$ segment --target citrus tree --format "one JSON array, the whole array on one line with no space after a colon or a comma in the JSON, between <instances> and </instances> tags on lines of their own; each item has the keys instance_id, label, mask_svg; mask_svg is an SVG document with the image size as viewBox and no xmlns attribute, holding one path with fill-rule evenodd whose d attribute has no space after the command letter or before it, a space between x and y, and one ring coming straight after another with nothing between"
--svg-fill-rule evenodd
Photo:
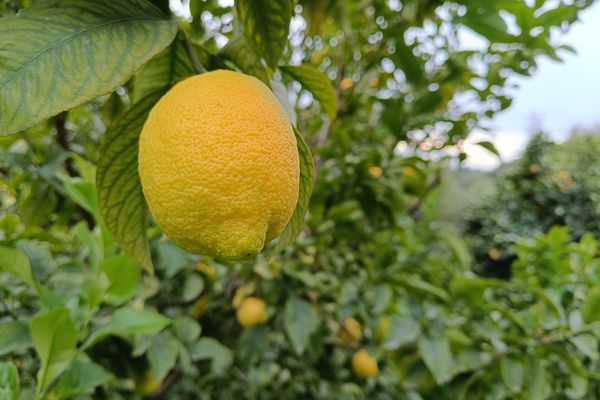
<instances>
[{"instance_id":1,"label":"citrus tree","mask_svg":"<svg viewBox=\"0 0 600 400\"><path fill-rule=\"evenodd\" d=\"M179 8L171 12L166 1L25 0L0 2L0 191L0 399L261 398L410 398L527 399L596 397L598 293L593 289L598 245L590 235L573 244L563 229L518 243L520 273L510 282L475 277L465 242L436 226L436 216L423 204L440 182L442 168L465 159L461 144L471 130L511 104L512 76L532 74L541 55L557 59L570 48L556 40L591 2L454 1L341 1L237 0L233 6L215 1L190 1L190 17ZM479 39L476 48L464 47L460 39L467 32ZM538 277L535 266L557 272ZM479 144L495 153L490 142Z\"/></svg>"}]
</instances>

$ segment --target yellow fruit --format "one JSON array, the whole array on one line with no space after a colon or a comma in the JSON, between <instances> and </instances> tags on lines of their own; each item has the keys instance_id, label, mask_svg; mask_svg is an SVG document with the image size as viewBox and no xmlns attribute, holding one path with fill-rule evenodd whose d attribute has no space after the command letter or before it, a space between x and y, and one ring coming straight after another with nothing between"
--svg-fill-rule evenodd
<instances>
[{"instance_id":1,"label":"yellow fruit","mask_svg":"<svg viewBox=\"0 0 600 400\"><path fill-rule=\"evenodd\" d=\"M375 179L379 179L383 174L383 171L381 167L377 166L370 166L368 169L369 174Z\"/></svg>"},{"instance_id":2,"label":"yellow fruit","mask_svg":"<svg viewBox=\"0 0 600 400\"><path fill-rule=\"evenodd\" d=\"M344 320L343 326L340 332L340 337L341 341L345 344L352 344L358 342L362 339L362 334L361 325L356 319L352 318L348 318Z\"/></svg>"},{"instance_id":3,"label":"yellow fruit","mask_svg":"<svg viewBox=\"0 0 600 400\"><path fill-rule=\"evenodd\" d=\"M191 77L175 85L152 109L141 133L139 145L139 172L144 194L156 222L175 243L190 252L235 260L256 256L266 243L278 236L289 222L298 198L299 184L299 158L293 129L283 108L267 86L255 78L231 71L219 70Z\"/></svg>"},{"instance_id":4,"label":"yellow fruit","mask_svg":"<svg viewBox=\"0 0 600 400\"><path fill-rule=\"evenodd\" d=\"M378 342L384 342L387 337L389 331L390 325L390 318L385 315L380 318L375 334L375 337Z\"/></svg>"},{"instance_id":5,"label":"yellow fruit","mask_svg":"<svg viewBox=\"0 0 600 400\"><path fill-rule=\"evenodd\" d=\"M351 78L347 77L342 79L339 86L340 86L341 90L346 90L351 88L354 84L353 80Z\"/></svg>"},{"instance_id":6,"label":"yellow fruit","mask_svg":"<svg viewBox=\"0 0 600 400\"><path fill-rule=\"evenodd\" d=\"M369 355L365 349L360 349L353 355L352 362L352 366L355 373L359 376L365 378L378 376L379 372L378 366L377 364L377 360Z\"/></svg>"},{"instance_id":7,"label":"yellow fruit","mask_svg":"<svg viewBox=\"0 0 600 400\"><path fill-rule=\"evenodd\" d=\"M405 176L409 177L413 177L417 174L416 173L415 169L409 166L406 166L402 168L402 172Z\"/></svg>"},{"instance_id":8,"label":"yellow fruit","mask_svg":"<svg viewBox=\"0 0 600 400\"><path fill-rule=\"evenodd\" d=\"M153 374L152 370L147 370L136 382L136 391L141 394L146 395L151 395L157 391L161 387L162 381L155 381L153 378Z\"/></svg>"},{"instance_id":9,"label":"yellow fruit","mask_svg":"<svg viewBox=\"0 0 600 400\"><path fill-rule=\"evenodd\" d=\"M241 303L238 309L236 314L238 322L245 327L253 326L262 323L266 321L265 303L262 299L254 297L246 297Z\"/></svg>"}]
</instances>

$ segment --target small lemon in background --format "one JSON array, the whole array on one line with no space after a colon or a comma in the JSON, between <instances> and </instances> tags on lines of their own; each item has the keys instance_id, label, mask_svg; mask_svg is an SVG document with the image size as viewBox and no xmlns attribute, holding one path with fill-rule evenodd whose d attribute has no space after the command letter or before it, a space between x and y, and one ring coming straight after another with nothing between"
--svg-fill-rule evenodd
<instances>
[{"instance_id":1,"label":"small lemon in background","mask_svg":"<svg viewBox=\"0 0 600 400\"><path fill-rule=\"evenodd\" d=\"M257 325L266 321L265 302L261 299L256 297L247 297L242 301L237 310L236 315L238 321L242 326L247 327Z\"/></svg>"},{"instance_id":2,"label":"small lemon in background","mask_svg":"<svg viewBox=\"0 0 600 400\"><path fill-rule=\"evenodd\" d=\"M377 361L374 357L371 357L365 349L360 349L353 355L352 360L352 367L355 373L359 376L365 378L374 377L379 374L379 370L378 366Z\"/></svg>"},{"instance_id":3,"label":"small lemon in background","mask_svg":"<svg viewBox=\"0 0 600 400\"><path fill-rule=\"evenodd\" d=\"M360 322L353 318L346 318L340 331L340 337L341 341L345 344L353 344L359 342L362 338L362 330Z\"/></svg>"},{"instance_id":4,"label":"small lemon in background","mask_svg":"<svg viewBox=\"0 0 600 400\"><path fill-rule=\"evenodd\" d=\"M377 166L370 166L368 169L369 174L375 179L378 179L382 177L383 175L383 170L381 167Z\"/></svg>"}]
</instances>

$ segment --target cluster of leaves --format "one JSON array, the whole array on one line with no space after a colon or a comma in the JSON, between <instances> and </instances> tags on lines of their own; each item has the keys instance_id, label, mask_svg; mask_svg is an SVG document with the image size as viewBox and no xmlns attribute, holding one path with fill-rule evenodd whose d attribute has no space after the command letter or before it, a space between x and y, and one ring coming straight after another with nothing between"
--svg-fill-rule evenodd
<instances>
[{"instance_id":1,"label":"cluster of leaves","mask_svg":"<svg viewBox=\"0 0 600 400\"><path fill-rule=\"evenodd\" d=\"M578 1L553 6L553 1L343 1L237 0L233 8L216 1L191 1L191 21L171 15L167 1L22 0L0 3L0 134L19 133L0 139L0 356L0 399L136 398L395 398L544 399L557 392L578 399L595 389L597 350L594 281L597 245L590 236L568 246L566 231L556 230L518 248L522 271L511 283L472 276L469 253L461 239L437 228L436 217L420 206L439 182L445 156L463 158L461 143L471 129L510 104L509 76L533 72L537 55L556 56L555 30L566 29L590 2ZM188 254L171 243L150 223L137 174L137 137L148 112L165 91L184 77L219 68L232 68L258 77L274 91L308 144L297 134L302 162L302 189L296 212L282 239L254 261L235 264ZM235 321L235 304L251 293L267 303L267 323L244 329ZM365 381L351 373L350 357L362 346L379 360L381 375ZM353 342L343 339L343 321L350 316L361 322L362 338ZM482 48L465 50L458 39L464 28L481 35ZM316 184L309 204L313 173Z\"/></svg>"},{"instance_id":2,"label":"cluster of leaves","mask_svg":"<svg viewBox=\"0 0 600 400\"><path fill-rule=\"evenodd\" d=\"M502 172L497 182L497 187L494 195L485 199L483 204L470 211L465 227L466 233L472 236L471 242L481 273L506 278L510 277L510 267L516 256L511 246L522 236L532 236L546 232L553 226L568 226L573 240L578 240L587 232L593 233L595 237L600 237L599 223L600 221L599 206L598 164L595 155L600 142L593 136L575 136L563 144L555 144L547 139L542 133L532 138L522 158Z\"/></svg>"}]
</instances>

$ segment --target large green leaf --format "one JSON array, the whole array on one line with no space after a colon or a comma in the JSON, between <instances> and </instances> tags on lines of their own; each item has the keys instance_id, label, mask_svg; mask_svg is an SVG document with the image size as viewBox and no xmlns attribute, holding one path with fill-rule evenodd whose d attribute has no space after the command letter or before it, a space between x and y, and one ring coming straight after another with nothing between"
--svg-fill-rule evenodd
<instances>
[{"instance_id":1,"label":"large green leaf","mask_svg":"<svg viewBox=\"0 0 600 400\"><path fill-rule=\"evenodd\" d=\"M596 321L600 321L600 287L594 287L588 292L587 297L584 301L581 307L581 313L584 321L589 323Z\"/></svg>"},{"instance_id":2,"label":"large green leaf","mask_svg":"<svg viewBox=\"0 0 600 400\"><path fill-rule=\"evenodd\" d=\"M85 359L76 359L68 370L63 375L56 386L51 393L59 399L72 399L79 395L92 391L95 387L103 385L112 381L116 378L101 366Z\"/></svg>"},{"instance_id":3,"label":"large green leaf","mask_svg":"<svg viewBox=\"0 0 600 400\"><path fill-rule=\"evenodd\" d=\"M297 297L291 297L286 304L284 312L284 326L295 350L298 354L302 354L307 347L311 336L317 329L319 325L319 319L317 313L309 303Z\"/></svg>"},{"instance_id":4,"label":"large green leaf","mask_svg":"<svg viewBox=\"0 0 600 400\"><path fill-rule=\"evenodd\" d=\"M500 14L495 10L489 7L481 7L476 6L467 8L467 13L462 17L458 21L487 39L491 42L513 42L517 37L508 32L508 28L506 23Z\"/></svg>"},{"instance_id":5,"label":"large green leaf","mask_svg":"<svg viewBox=\"0 0 600 400\"><path fill-rule=\"evenodd\" d=\"M337 96L335 90L331 81L324 72L311 65L303 65L299 66L280 66L280 69L302 84L306 90L310 91L321 104L324 110L331 119L335 119L337 114Z\"/></svg>"},{"instance_id":6,"label":"large green leaf","mask_svg":"<svg viewBox=\"0 0 600 400\"><path fill-rule=\"evenodd\" d=\"M292 11L293 5L291 0L237 0L235 3L237 13L244 27L244 33L249 42L253 45L256 50L267 62L270 66L275 67L282 54L287 41L290 20L292 16Z\"/></svg>"},{"instance_id":7,"label":"large green leaf","mask_svg":"<svg viewBox=\"0 0 600 400\"><path fill-rule=\"evenodd\" d=\"M32 274L31 265L27 255L20 250L15 248L0 246L0 271L6 271L19 277L30 286L35 287L35 285Z\"/></svg>"},{"instance_id":8,"label":"large green leaf","mask_svg":"<svg viewBox=\"0 0 600 400\"><path fill-rule=\"evenodd\" d=\"M168 47L158 54L142 67L135 75L134 82L133 101L137 102L149 95L167 89L179 81L195 74L194 68L190 59L181 40L176 40Z\"/></svg>"},{"instance_id":9,"label":"large green leaf","mask_svg":"<svg viewBox=\"0 0 600 400\"><path fill-rule=\"evenodd\" d=\"M500 367L502 378L505 384L512 392L517 393L521 391L524 381L524 367L523 363L520 359L510 356L502 357L500 361Z\"/></svg>"},{"instance_id":10,"label":"large green leaf","mask_svg":"<svg viewBox=\"0 0 600 400\"><path fill-rule=\"evenodd\" d=\"M61 308L41 313L35 316L31 321L30 327L31 331L31 335L35 349L40 359L41 366L37 374L36 398L40 397L51 382L69 367L76 353L77 335L76 329L67 309Z\"/></svg>"},{"instance_id":11,"label":"large green leaf","mask_svg":"<svg viewBox=\"0 0 600 400\"><path fill-rule=\"evenodd\" d=\"M10 322L6 322L0 323L0 355L2 355L29 347L32 343L28 324L20 321L12 321Z\"/></svg>"},{"instance_id":12,"label":"large green leaf","mask_svg":"<svg viewBox=\"0 0 600 400\"><path fill-rule=\"evenodd\" d=\"M214 373L220 374L233 362L233 355L230 349L221 344L220 342L213 338L207 337L202 337L197 343L190 347L190 353L191 359L195 361L200 360L211 360L211 368Z\"/></svg>"},{"instance_id":13,"label":"large green leaf","mask_svg":"<svg viewBox=\"0 0 600 400\"><path fill-rule=\"evenodd\" d=\"M97 172L97 186L99 205L107 227L121 247L147 271L153 271L146 231L148 222L148 213L138 173L138 149L139 135L150 110L162 95L162 90L147 96L138 102L126 113L109 127L100 144L100 155Z\"/></svg>"},{"instance_id":14,"label":"large green leaf","mask_svg":"<svg viewBox=\"0 0 600 400\"><path fill-rule=\"evenodd\" d=\"M4 362L0 362L0 400L18 400L20 396L20 382L17 369L12 363Z\"/></svg>"},{"instance_id":15,"label":"large green leaf","mask_svg":"<svg viewBox=\"0 0 600 400\"><path fill-rule=\"evenodd\" d=\"M175 365L180 349L180 343L172 334L168 333L169 334L161 334L156 336L152 339L152 343L147 353L147 357L152 371L154 381L162 381L168 373Z\"/></svg>"},{"instance_id":16,"label":"large green leaf","mask_svg":"<svg viewBox=\"0 0 600 400\"><path fill-rule=\"evenodd\" d=\"M300 185L298 202L290 221L281 235L277 243L276 250L280 250L293 243L304 227L305 215L308 208L313 185L314 164L312 156L309 149L300 133L294 127L294 132L296 137L300 159Z\"/></svg>"},{"instance_id":17,"label":"large green leaf","mask_svg":"<svg viewBox=\"0 0 600 400\"><path fill-rule=\"evenodd\" d=\"M130 307L125 307L116 311L109 322L90 335L83 347L85 349L89 347L108 336L112 335L125 336L136 334L156 334L170 324L170 320L157 312L148 310L140 310Z\"/></svg>"},{"instance_id":18,"label":"large green leaf","mask_svg":"<svg viewBox=\"0 0 600 400\"><path fill-rule=\"evenodd\" d=\"M455 363L452 356L449 342L444 336L435 334L436 335L423 335L418 341L418 347L424 362L432 374L436 382L440 385L449 381L455 373Z\"/></svg>"},{"instance_id":19,"label":"large green leaf","mask_svg":"<svg viewBox=\"0 0 600 400\"><path fill-rule=\"evenodd\" d=\"M2 19L0 23L0 123L0 134L9 134L28 127L61 111L69 109L111 91L128 80L134 71L171 42L176 32L176 24L153 5L144 0L103 1L86 0L45 0L25 9L15 16Z\"/></svg>"},{"instance_id":20,"label":"large green leaf","mask_svg":"<svg viewBox=\"0 0 600 400\"><path fill-rule=\"evenodd\" d=\"M140 270L137 264L128 257L123 255L109 258L102 263L100 267L101 271L105 274L108 279L108 285L106 289L106 294L118 302L121 302L132 295L140 277Z\"/></svg>"},{"instance_id":21,"label":"large green leaf","mask_svg":"<svg viewBox=\"0 0 600 400\"><path fill-rule=\"evenodd\" d=\"M270 87L269 75L259 56L255 51L248 43L244 37L240 36L232 39L223 47L219 53L220 56L231 62L243 72L254 76Z\"/></svg>"}]
</instances>

